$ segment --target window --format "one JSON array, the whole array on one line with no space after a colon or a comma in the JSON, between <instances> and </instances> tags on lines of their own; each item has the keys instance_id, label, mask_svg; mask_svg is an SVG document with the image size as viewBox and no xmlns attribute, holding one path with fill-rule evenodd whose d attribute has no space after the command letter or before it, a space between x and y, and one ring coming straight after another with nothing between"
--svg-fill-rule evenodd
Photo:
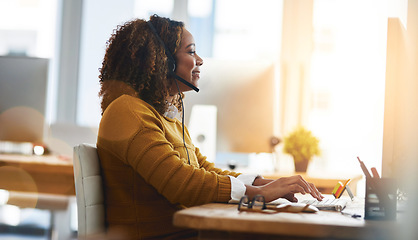
<instances>
[{"instance_id":1,"label":"window","mask_svg":"<svg viewBox=\"0 0 418 240\"><path fill-rule=\"evenodd\" d=\"M386 52L387 16L387 9L385 4L381 4L373 0L344 1L324 0L315 0L313 21L314 33L314 47L311 60L310 80L311 92L311 104L308 115L308 126L320 139L323 152L317 168L334 172L361 172L356 161L357 155L368 163L369 167L381 168L382 150L383 122Z\"/></svg>"},{"instance_id":2,"label":"window","mask_svg":"<svg viewBox=\"0 0 418 240\"><path fill-rule=\"evenodd\" d=\"M58 0L38 0L34 1L16 0L4 0L0 2L0 55L19 56L23 56L49 59L49 78L47 88L48 93L45 120L50 121L55 108L53 98L53 91L57 83L55 78L52 78L54 70L56 50L56 32L58 20L57 11Z\"/></svg>"},{"instance_id":3,"label":"window","mask_svg":"<svg viewBox=\"0 0 418 240\"><path fill-rule=\"evenodd\" d=\"M247 1L237 0L223 0L216 2L215 13L215 22L213 52L213 57L220 59L246 60L267 59L271 61L277 61L279 56L281 31L282 7L283 1L271 0Z\"/></svg>"},{"instance_id":4,"label":"window","mask_svg":"<svg viewBox=\"0 0 418 240\"><path fill-rule=\"evenodd\" d=\"M12 0L2 0L0 4L0 55L15 55L48 58L53 57L54 53L55 42L56 16L57 0L38 0L34 1Z\"/></svg>"}]
</instances>

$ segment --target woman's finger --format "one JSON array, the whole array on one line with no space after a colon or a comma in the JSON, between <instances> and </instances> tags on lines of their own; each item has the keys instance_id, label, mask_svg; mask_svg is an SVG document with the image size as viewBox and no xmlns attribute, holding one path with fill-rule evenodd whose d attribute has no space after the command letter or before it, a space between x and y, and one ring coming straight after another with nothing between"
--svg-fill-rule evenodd
<instances>
[{"instance_id":1,"label":"woman's finger","mask_svg":"<svg viewBox=\"0 0 418 240\"><path fill-rule=\"evenodd\" d=\"M322 200L324 198L320 192L315 186L313 183L309 183L312 189L313 189L316 196L312 196L314 197L318 199L318 200Z\"/></svg>"},{"instance_id":2,"label":"woman's finger","mask_svg":"<svg viewBox=\"0 0 418 240\"><path fill-rule=\"evenodd\" d=\"M284 196L283 197L291 202L298 202L298 200L294 195L293 193L289 193Z\"/></svg>"},{"instance_id":3,"label":"woman's finger","mask_svg":"<svg viewBox=\"0 0 418 240\"><path fill-rule=\"evenodd\" d=\"M300 185L296 183L294 184L288 185L288 187L289 191L287 192L294 193L300 193L304 195L306 194L306 190Z\"/></svg>"},{"instance_id":4,"label":"woman's finger","mask_svg":"<svg viewBox=\"0 0 418 240\"><path fill-rule=\"evenodd\" d=\"M311 193L313 190L310 186L308 182L305 181L302 176L298 175L294 175L296 176L292 176L287 179L289 181L288 184L298 184L302 186L305 190L306 192Z\"/></svg>"}]
</instances>

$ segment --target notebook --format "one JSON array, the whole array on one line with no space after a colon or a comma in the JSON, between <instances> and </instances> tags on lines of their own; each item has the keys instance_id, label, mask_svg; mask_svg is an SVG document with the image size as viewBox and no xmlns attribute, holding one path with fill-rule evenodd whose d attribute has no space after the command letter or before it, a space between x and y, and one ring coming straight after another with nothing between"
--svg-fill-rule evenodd
<instances>
[{"instance_id":1,"label":"notebook","mask_svg":"<svg viewBox=\"0 0 418 240\"><path fill-rule=\"evenodd\" d=\"M326 197L321 201L316 200L318 199L309 198L307 199L303 197L299 200L298 204L308 204L313 206L320 210L324 210L341 211L345 208L348 202L346 199L339 198L337 199L335 198L331 195L326 195ZM292 203L288 200L284 198L280 198L266 204L269 205L287 205ZM229 203L231 203L236 204L240 202L238 201L232 200L231 199Z\"/></svg>"}]
</instances>

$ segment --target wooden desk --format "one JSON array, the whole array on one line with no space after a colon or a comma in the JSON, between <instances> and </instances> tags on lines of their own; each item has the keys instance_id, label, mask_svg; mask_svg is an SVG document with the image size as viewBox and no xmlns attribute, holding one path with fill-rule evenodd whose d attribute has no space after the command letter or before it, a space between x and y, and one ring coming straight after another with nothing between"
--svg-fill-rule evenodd
<instances>
[{"instance_id":1,"label":"wooden desk","mask_svg":"<svg viewBox=\"0 0 418 240\"><path fill-rule=\"evenodd\" d=\"M9 190L8 199L1 200L7 200L7 204L14 205L23 208L31 208L46 209L51 211L50 224L50 232L49 239L71 239L70 220L70 216L72 213L68 211L69 207L70 199L74 198L75 192L74 177L72 159L48 155L44 156L37 156L6 154L0 154L0 189Z\"/></svg>"},{"instance_id":2,"label":"wooden desk","mask_svg":"<svg viewBox=\"0 0 418 240\"><path fill-rule=\"evenodd\" d=\"M199 230L199 239L279 239L321 239L398 239L396 235L399 224L395 221L371 221L344 215L338 212L328 211L322 211L315 213L288 213L266 214L242 212L237 212L237 205L227 204L213 203L181 210L174 215L174 225L181 227L190 228ZM351 213L356 213L364 216L363 208L364 200L357 200L348 204L344 212Z\"/></svg>"},{"instance_id":3,"label":"wooden desk","mask_svg":"<svg viewBox=\"0 0 418 240\"><path fill-rule=\"evenodd\" d=\"M41 156L5 154L0 154L0 189L12 191L28 192L54 194L69 195L75 195L75 190L72 159L66 159L51 155Z\"/></svg>"}]
</instances>

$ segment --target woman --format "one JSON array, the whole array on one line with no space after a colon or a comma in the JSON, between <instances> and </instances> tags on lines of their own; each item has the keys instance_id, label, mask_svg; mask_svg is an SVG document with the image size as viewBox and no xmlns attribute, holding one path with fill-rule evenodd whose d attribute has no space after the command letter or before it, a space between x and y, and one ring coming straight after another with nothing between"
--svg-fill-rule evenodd
<instances>
[{"instance_id":1,"label":"woman","mask_svg":"<svg viewBox=\"0 0 418 240\"><path fill-rule=\"evenodd\" d=\"M171 239L195 237L197 232L172 226L173 213L183 208L212 202L227 202L233 199L237 200L246 193L250 198L261 193L268 202L281 197L296 201L294 193L309 193L319 200L323 198L315 187L299 176L270 180L257 176L244 175L215 168L192 144L189 134L180 121L170 116L177 111L182 111L182 92L189 91L191 87L177 81L168 62L172 54L175 61L175 74L197 88L201 67L204 61L196 54L196 46L192 35L184 27L183 23L153 15L148 21L137 19L118 27L109 40L100 75L102 104L102 119L100 125L97 146L104 177L106 212L106 218L109 231L130 239L162 238Z\"/></svg>"}]
</instances>

